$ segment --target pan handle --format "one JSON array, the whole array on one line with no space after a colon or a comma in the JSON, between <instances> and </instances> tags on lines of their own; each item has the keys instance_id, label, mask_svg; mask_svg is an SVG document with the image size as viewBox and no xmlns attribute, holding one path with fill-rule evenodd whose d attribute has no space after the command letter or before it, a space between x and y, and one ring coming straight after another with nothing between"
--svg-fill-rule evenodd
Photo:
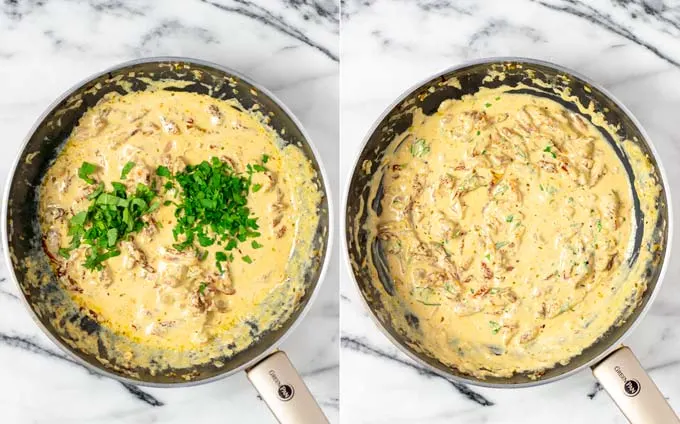
<instances>
[{"instance_id":1,"label":"pan handle","mask_svg":"<svg viewBox=\"0 0 680 424\"><path fill-rule=\"evenodd\" d=\"M246 371L249 379L277 419L282 424L328 424L329 422L297 371L285 353L281 351L276 351L254 366Z\"/></svg>"},{"instance_id":2,"label":"pan handle","mask_svg":"<svg viewBox=\"0 0 680 424\"><path fill-rule=\"evenodd\" d=\"M592 367L592 372L627 418L631 424L680 424L680 420L630 349L626 346L622 346L608 356L602 361Z\"/></svg>"}]
</instances>

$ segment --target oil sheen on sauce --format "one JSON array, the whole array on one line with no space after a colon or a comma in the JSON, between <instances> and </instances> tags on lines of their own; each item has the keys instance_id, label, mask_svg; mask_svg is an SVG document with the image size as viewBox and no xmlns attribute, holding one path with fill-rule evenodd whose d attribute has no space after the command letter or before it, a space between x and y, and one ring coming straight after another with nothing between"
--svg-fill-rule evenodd
<instances>
[{"instance_id":1,"label":"oil sheen on sauce","mask_svg":"<svg viewBox=\"0 0 680 424\"><path fill-rule=\"evenodd\" d=\"M508 87L482 90L459 100L445 100L430 117L416 109L411 127L391 143L370 188L375 196L382 182L381 214L369 210L366 228L382 248L397 293L386 303L393 320L407 312L418 317L417 328L407 322L396 324L420 349L444 363L476 377L509 377L516 373L540 371L568 361L593 343L616 322L627 304L636 302L644 290L626 266L635 234L631 188L625 170L612 147L591 123L551 99L507 92Z\"/></svg>"},{"instance_id":2,"label":"oil sheen on sauce","mask_svg":"<svg viewBox=\"0 0 680 424\"><path fill-rule=\"evenodd\" d=\"M228 346L232 355L248 346L258 333L281 323L304 292L304 272L312 252L311 245L319 221L318 206L321 199L313 168L300 149L293 145L283 146L278 137L256 114L246 111L234 100L224 101L200 94L154 89L122 95L108 95L84 115L47 173L40 190L39 213L46 246L54 267L78 305L88 310L107 328L137 344L159 351L177 352L171 362L173 367L191 366L183 352L192 352L192 361L200 360L196 351L213 357L224 352L213 346ZM260 163L263 154L269 155L265 172L253 174L253 183L262 185L261 190L249 193L248 206L257 218L261 234L256 240L264 247L254 249L249 241L240 244L235 259L222 275L216 272L214 257L217 246L209 247L209 260L199 261L193 251L179 252L173 249L174 205L162 206L150 215L150 225L121 246L122 255L106 260L103 271L89 271L82 266L87 247L74 251L68 260L57 256L56 248L69 245L68 219L86 208L89 202L85 197L94 188L76 175L84 160L99 166L94 178L109 187L112 181L121 181L132 189L139 183L151 185L159 165L167 166L172 172L181 171L186 164L197 164L214 156L228 162L240 174L248 164ZM131 348L126 358L147 365L150 359ZM200 285L208 282L209 307L199 299ZM124 181L120 177L124 165L132 160L136 165ZM175 199L174 190L160 191L161 201ZM270 308L263 314L264 305L280 304L281 308ZM252 259L251 265L240 258L247 255Z\"/></svg>"}]
</instances>

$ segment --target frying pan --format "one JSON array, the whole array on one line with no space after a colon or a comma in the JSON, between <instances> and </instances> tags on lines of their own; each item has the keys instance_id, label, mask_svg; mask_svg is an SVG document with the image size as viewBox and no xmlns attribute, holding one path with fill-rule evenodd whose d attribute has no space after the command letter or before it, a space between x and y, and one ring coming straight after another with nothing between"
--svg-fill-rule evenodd
<instances>
[{"instance_id":1,"label":"frying pan","mask_svg":"<svg viewBox=\"0 0 680 424\"><path fill-rule=\"evenodd\" d=\"M344 241L350 272L373 319L385 335L408 356L439 375L457 381L486 387L503 388L528 387L556 381L589 367L630 421L635 424L650 423L680 423L677 417L630 350L620 344L646 313L659 289L669 259L672 229L672 215L667 180L658 155L640 125L627 109L605 90L582 76L554 64L529 59L509 57L484 59L448 69L414 86L398 98L377 120L369 131L355 164L345 194ZM640 249L653 249L650 260L644 266L647 289L628 317L622 324L612 327L593 344L566 364L553 366L538 377L530 374L516 374L509 378L476 378L440 361L425 350L416 348L418 343L398 328L382 301L391 297L389 270L377 266L373 275L371 267L384 261L373 259L383 254L380 246L368 246L368 231L365 225L370 207L379 214L380 188L372 199L369 186L376 168L380 167L388 145L412 124L414 108L421 108L425 114L433 114L444 100L475 93L482 87L493 88L504 84L514 87L521 83L530 94L550 98L579 113L577 108L560 98L557 93L566 90L584 105L592 104L616 130L620 139L633 140L649 158L652 164L651 176L663 187L657 199L658 209L656 216L644 216L638 205L635 209L635 221L653 220L646 233L643 225L637 225L635 249L629 260L638 261ZM624 150L614 146L627 171L631 182L637 177ZM505 79L487 78L492 72L505 72ZM459 84L448 84L451 78L457 78ZM639 197L633 188L634 201ZM590 115L581 114L591 122ZM536 80L549 83L540 84Z\"/></svg>"},{"instance_id":2,"label":"frying pan","mask_svg":"<svg viewBox=\"0 0 680 424\"><path fill-rule=\"evenodd\" d=\"M74 87L55 101L39 119L28 135L12 169L6 190L2 215L2 235L5 254L12 275L34 320L50 339L79 363L96 372L124 382L156 387L187 386L214 381L244 370L274 414L283 423L315 424L328 422L286 355L275 349L304 317L318 292L328 264L332 233L332 212L328 182L319 155L299 122L287 108L265 89L235 72L211 63L186 58L162 57L138 60L122 64L92 77ZM172 89L198 93L222 99L236 98L245 109L256 107L271 120L269 124L286 143L293 143L299 147L316 171L316 182L324 197L319 207L320 220L314 236L313 247L319 254L310 259L304 282L304 294L286 317L269 329L253 329L254 342L241 352L232 352L219 346L223 355L205 363L197 363L182 369L164 368L154 370L124 363L107 346L115 345L117 337L83 311L71 307L66 315L57 315L51 305L63 305L73 301L59 284L48 265L48 260L41 247L41 234L38 226L36 193L43 176L81 116L107 93L145 90L150 81L173 80L183 82ZM83 337L94 337L97 341L91 349L79 347L73 342ZM35 270L26 266L25 259L36 261L39 285L30 281L36 281Z\"/></svg>"}]
</instances>

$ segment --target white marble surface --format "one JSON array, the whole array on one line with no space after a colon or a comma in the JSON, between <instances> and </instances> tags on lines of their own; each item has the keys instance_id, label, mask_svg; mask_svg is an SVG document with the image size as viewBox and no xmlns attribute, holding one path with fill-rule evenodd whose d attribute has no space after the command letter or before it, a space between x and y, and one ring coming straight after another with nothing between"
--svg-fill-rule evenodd
<instances>
[{"instance_id":1,"label":"white marble surface","mask_svg":"<svg viewBox=\"0 0 680 424\"><path fill-rule=\"evenodd\" d=\"M189 1L77 0L9 0L0 2L0 182L4 188L8 168L30 126L51 101L81 79L120 62L144 56L181 55L209 60L236 69L274 91L299 117L321 151L333 187L338 187L338 6L334 0L319 1L314 5L292 0L195 0ZM110 379L99 377L64 359L60 350L42 335L20 303L3 263L0 269L0 424L148 423L271 423L276 422L242 374L214 383L186 389L130 389ZM338 422L338 261L335 255L319 298L307 318L282 346L296 364L332 422Z\"/></svg>"},{"instance_id":2,"label":"white marble surface","mask_svg":"<svg viewBox=\"0 0 680 424\"><path fill-rule=\"evenodd\" d=\"M667 166L676 212L680 207L680 134L677 129L680 104L680 3L633 0L629 1L527 0L464 1L419 0L415 1L347 0L343 10L341 54L341 175L347 175L366 131L393 99L416 82L443 69L471 59L505 55L526 56L552 61L576 70L603 84L631 109L645 127ZM341 271L341 303L342 331L341 422L350 424L405 423L623 423L627 422L604 392L596 390L595 381L588 371L553 384L529 389L505 390L458 386L425 371L396 350L369 319L343 264ZM680 263L672 260L664 286L652 309L628 341L676 410L680 409Z\"/></svg>"}]
</instances>

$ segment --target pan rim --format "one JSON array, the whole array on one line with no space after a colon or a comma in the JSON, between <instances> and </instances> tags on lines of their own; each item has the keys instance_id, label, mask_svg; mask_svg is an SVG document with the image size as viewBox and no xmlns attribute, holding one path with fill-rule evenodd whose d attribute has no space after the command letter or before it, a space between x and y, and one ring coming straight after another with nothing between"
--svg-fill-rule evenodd
<instances>
[{"instance_id":1,"label":"pan rim","mask_svg":"<svg viewBox=\"0 0 680 424\"><path fill-rule=\"evenodd\" d=\"M466 384L489 388L527 388L555 382L578 373L599 363L615 350L635 329L647 314L660 290L669 266L672 245L674 221L669 181L660 156L645 129L629 109L608 90L598 83L583 75L566 67L548 61L520 56L500 56L481 58L467 61L442 69L411 85L389 104L369 128L354 156L351 172L347 174L343 190L342 209L343 218L340 223L341 242L345 266L355 289L369 316L379 330L399 351L424 368L446 379ZM666 200L668 219L665 244L666 250L661 268L655 286L646 303L640 310L639 316L629 323L625 331L605 348L578 367L549 378L519 383L488 382L471 376L455 375L430 364L418 356L407 346L391 334L382 324L364 296L351 265L347 240L346 216L351 182L359 167L359 160L371 137L385 117L397 106L416 91L428 83L445 75L476 65L501 64L508 62L523 63L547 67L577 78L597 89L616 105L631 121L639 131L656 162Z\"/></svg>"},{"instance_id":2,"label":"pan rim","mask_svg":"<svg viewBox=\"0 0 680 424\"><path fill-rule=\"evenodd\" d=\"M205 60L181 56L153 56L130 60L112 66L77 82L47 106L27 133L9 170L4 189L2 212L0 219L3 256L9 275L18 291L22 302L33 320L45 335L71 359L88 370L124 383L145 387L161 388L178 387L190 387L210 383L233 375L257 364L275 351L297 327L309 312L319 294L327 273L332 252L334 232L334 220L333 197L324 163L313 141L299 119L283 102L270 91L249 77L228 67ZM86 361L72 351L44 326L26 298L16 276L9 249L8 220L7 214L10 190L20 163L21 157L31 138L47 117L58 105L74 93L94 80L109 73L116 72L137 65L151 63L167 63L185 63L208 67L239 78L271 99L299 129L310 149L318 165L328 206L328 222L326 246L324 250L324 260L312 293L300 312L283 334L260 353L237 367L200 380L159 383L132 378L116 374L109 370L92 364Z\"/></svg>"}]
</instances>

